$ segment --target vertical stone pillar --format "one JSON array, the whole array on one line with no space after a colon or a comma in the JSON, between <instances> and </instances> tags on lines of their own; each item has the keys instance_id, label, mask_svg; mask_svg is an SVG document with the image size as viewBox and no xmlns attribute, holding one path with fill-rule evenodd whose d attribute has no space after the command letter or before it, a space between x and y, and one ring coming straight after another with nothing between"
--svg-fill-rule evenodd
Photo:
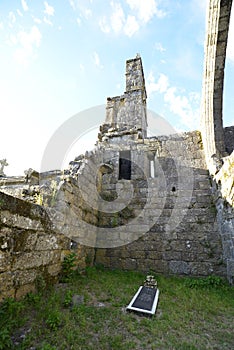
<instances>
[{"instance_id":1,"label":"vertical stone pillar","mask_svg":"<svg viewBox=\"0 0 234 350\"><path fill-rule=\"evenodd\" d=\"M135 105L134 115L130 115L129 121L130 125L134 125L141 128L143 138L147 137L147 120L146 103L147 95L146 91L143 67L141 58L138 53L135 58L126 61L126 90L125 94L128 95L128 99L133 101L130 103Z\"/></svg>"},{"instance_id":2,"label":"vertical stone pillar","mask_svg":"<svg viewBox=\"0 0 234 350\"><path fill-rule=\"evenodd\" d=\"M226 55L226 51L228 34L232 0L209 0L207 12L207 23L205 45L205 58L204 65L203 88L202 96L201 119L201 128L202 136L208 169L210 170L211 174L215 172L214 163L212 156L215 155L220 159L225 153L223 125L222 111L223 101L223 92L224 72Z\"/></svg>"}]
</instances>

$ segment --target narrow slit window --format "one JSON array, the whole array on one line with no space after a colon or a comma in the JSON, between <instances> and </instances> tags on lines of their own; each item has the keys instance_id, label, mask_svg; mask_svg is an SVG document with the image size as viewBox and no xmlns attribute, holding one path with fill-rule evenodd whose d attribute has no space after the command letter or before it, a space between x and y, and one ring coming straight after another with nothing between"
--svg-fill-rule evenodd
<instances>
[{"instance_id":1,"label":"narrow slit window","mask_svg":"<svg viewBox=\"0 0 234 350\"><path fill-rule=\"evenodd\" d=\"M119 165L119 179L123 179L130 180L131 178L131 152L129 151L122 151L120 152Z\"/></svg>"},{"instance_id":2,"label":"narrow slit window","mask_svg":"<svg viewBox=\"0 0 234 350\"><path fill-rule=\"evenodd\" d=\"M155 177L155 167L154 160L150 160L150 177L153 178Z\"/></svg>"}]
</instances>

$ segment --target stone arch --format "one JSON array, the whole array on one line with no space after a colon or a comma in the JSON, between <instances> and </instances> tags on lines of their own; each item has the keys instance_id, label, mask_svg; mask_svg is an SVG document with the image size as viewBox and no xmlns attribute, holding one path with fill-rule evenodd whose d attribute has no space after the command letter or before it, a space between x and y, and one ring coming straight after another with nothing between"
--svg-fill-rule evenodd
<instances>
[{"instance_id":1,"label":"stone arch","mask_svg":"<svg viewBox=\"0 0 234 350\"><path fill-rule=\"evenodd\" d=\"M223 125L222 111L223 109L223 92L224 74L226 55L226 51L232 2L232 0L208 0L207 19L207 23L205 45L205 56L203 82L202 100L201 115L201 130L205 153L206 157L207 165L211 173L215 171L213 167L213 158L215 154L217 158L225 157L225 149Z\"/></svg>"}]
</instances>

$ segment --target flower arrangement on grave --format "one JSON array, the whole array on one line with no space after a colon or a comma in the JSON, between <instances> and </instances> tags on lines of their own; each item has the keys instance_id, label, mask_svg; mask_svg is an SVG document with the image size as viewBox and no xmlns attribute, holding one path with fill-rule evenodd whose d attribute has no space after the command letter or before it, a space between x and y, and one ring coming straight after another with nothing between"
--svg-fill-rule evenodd
<instances>
[{"instance_id":1,"label":"flower arrangement on grave","mask_svg":"<svg viewBox=\"0 0 234 350\"><path fill-rule=\"evenodd\" d=\"M152 275L147 275L145 280L144 282L144 286L157 289L157 282L154 276Z\"/></svg>"}]
</instances>

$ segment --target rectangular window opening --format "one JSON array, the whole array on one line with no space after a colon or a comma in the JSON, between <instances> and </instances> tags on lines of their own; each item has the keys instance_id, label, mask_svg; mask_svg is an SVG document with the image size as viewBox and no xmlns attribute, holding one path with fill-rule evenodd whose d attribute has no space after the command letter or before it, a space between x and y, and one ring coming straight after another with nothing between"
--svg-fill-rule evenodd
<instances>
[{"instance_id":1,"label":"rectangular window opening","mask_svg":"<svg viewBox=\"0 0 234 350\"><path fill-rule=\"evenodd\" d=\"M125 150L127 151L120 151L119 164L119 179L123 179L130 180L131 178L131 154L130 150Z\"/></svg>"}]
</instances>

